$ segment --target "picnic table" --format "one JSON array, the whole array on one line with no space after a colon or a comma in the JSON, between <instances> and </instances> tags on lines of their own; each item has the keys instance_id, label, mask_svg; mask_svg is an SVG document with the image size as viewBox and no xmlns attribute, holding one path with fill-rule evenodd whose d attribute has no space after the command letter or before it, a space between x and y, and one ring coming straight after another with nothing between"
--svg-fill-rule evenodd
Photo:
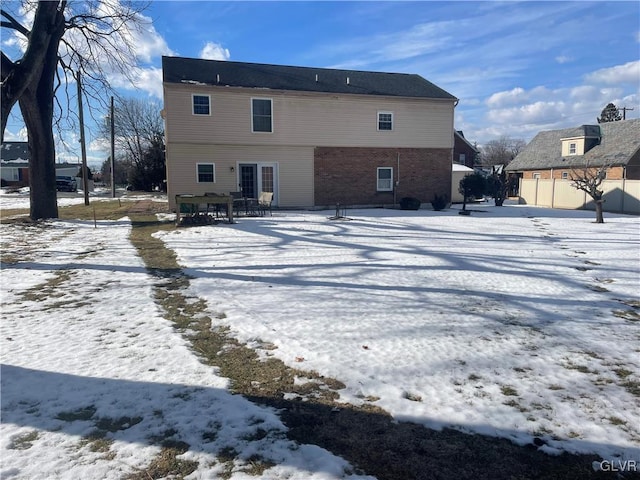
<instances>
[{"instance_id":1,"label":"picnic table","mask_svg":"<svg viewBox=\"0 0 640 480\"><path fill-rule=\"evenodd\" d=\"M214 205L218 213L220 205L226 205L226 211L229 224L233 224L233 197L229 195L221 195L212 193L208 193L203 195L179 194L175 196L176 202L176 225L180 225L182 215L188 215L188 217L184 217L193 219L201 216L200 205L206 205L205 215L209 218L209 206Z\"/></svg>"}]
</instances>

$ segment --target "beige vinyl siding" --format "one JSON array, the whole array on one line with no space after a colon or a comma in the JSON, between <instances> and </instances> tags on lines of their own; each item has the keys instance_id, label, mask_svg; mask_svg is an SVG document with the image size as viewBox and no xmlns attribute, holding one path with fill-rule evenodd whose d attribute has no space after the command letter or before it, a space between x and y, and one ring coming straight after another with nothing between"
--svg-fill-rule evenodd
<instances>
[{"instance_id":1,"label":"beige vinyl siding","mask_svg":"<svg viewBox=\"0 0 640 480\"><path fill-rule=\"evenodd\" d=\"M171 133L171 141L178 143L213 143L217 144L317 146L435 148L452 148L453 100L445 100L383 97L367 95L341 95L295 92L284 92L259 89L165 84L165 110L167 114L167 128ZM251 98L271 98L273 102L273 133L251 133ZM192 94L211 95L211 116L192 115ZM393 112L393 131L378 131L378 111Z\"/></svg>"},{"instance_id":2,"label":"beige vinyl siding","mask_svg":"<svg viewBox=\"0 0 640 480\"><path fill-rule=\"evenodd\" d=\"M579 138L567 139L562 139L562 149L561 156L579 155L583 155L585 152L585 137L577 137ZM576 149L575 153L570 153L570 145L575 143Z\"/></svg>"},{"instance_id":3,"label":"beige vinyl siding","mask_svg":"<svg viewBox=\"0 0 640 480\"><path fill-rule=\"evenodd\" d=\"M171 209L175 208L175 194L202 194L209 192L223 194L238 190L238 163L276 163L278 167L278 190L277 205L284 207L301 207L313 205L313 148L290 146L236 146L232 145L179 143L174 142L167 145L167 161L168 195ZM216 183L197 183L196 168L197 163L214 163Z\"/></svg>"}]
</instances>

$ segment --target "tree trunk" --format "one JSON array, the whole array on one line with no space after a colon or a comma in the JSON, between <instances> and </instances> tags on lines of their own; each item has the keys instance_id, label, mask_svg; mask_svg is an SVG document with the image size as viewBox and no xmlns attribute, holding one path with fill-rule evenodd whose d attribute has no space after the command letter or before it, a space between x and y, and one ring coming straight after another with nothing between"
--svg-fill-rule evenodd
<instances>
[{"instance_id":1,"label":"tree trunk","mask_svg":"<svg viewBox=\"0 0 640 480\"><path fill-rule=\"evenodd\" d=\"M28 48L20 62L15 63L2 53L2 71L0 76L2 80L0 107L1 115L1 136L3 140L9 114L28 86L36 82L41 75L42 64L52 37L52 30L55 37L55 27L51 19L57 20L59 1L40 1L36 10L34 21L30 31L16 22L12 24L13 28L23 33L29 40ZM57 48L61 35L55 44ZM54 30L50 29L53 25Z\"/></svg>"},{"instance_id":2,"label":"tree trunk","mask_svg":"<svg viewBox=\"0 0 640 480\"><path fill-rule=\"evenodd\" d=\"M28 142L30 157L29 165L30 187L30 216L32 220L47 218L58 218L55 163L55 144L53 134L53 117L54 83L57 66L59 41L64 33L64 16L59 10L52 21L51 38L43 62L42 72L38 79L26 88L20 98L19 103L22 114L28 133Z\"/></svg>"},{"instance_id":3,"label":"tree trunk","mask_svg":"<svg viewBox=\"0 0 640 480\"><path fill-rule=\"evenodd\" d=\"M600 199L596 199L595 204L596 219L595 223L604 223L603 214L603 201L600 197Z\"/></svg>"}]
</instances>

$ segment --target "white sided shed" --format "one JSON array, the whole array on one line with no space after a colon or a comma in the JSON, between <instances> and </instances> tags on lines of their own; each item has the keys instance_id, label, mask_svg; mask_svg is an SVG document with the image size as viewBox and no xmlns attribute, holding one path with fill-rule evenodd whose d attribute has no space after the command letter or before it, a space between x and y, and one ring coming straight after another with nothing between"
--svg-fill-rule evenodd
<instances>
[{"instance_id":1,"label":"white sided shed","mask_svg":"<svg viewBox=\"0 0 640 480\"><path fill-rule=\"evenodd\" d=\"M460 203L464 200L463 196L459 191L459 184L462 179L466 176L473 173L474 171L473 169L460 164L455 164L455 162L452 166L452 175L451 198L451 203Z\"/></svg>"}]
</instances>

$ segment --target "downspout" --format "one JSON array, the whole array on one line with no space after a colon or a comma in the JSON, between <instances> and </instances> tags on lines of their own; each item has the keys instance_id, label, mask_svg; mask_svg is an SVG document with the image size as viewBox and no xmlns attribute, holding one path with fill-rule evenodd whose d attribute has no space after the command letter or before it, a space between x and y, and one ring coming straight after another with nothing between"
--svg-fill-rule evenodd
<instances>
[{"instance_id":1,"label":"downspout","mask_svg":"<svg viewBox=\"0 0 640 480\"><path fill-rule=\"evenodd\" d=\"M399 185L400 181L400 156L398 151L397 154L397 178L395 183L394 194L394 209L397 205L397 189Z\"/></svg>"}]
</instances>

